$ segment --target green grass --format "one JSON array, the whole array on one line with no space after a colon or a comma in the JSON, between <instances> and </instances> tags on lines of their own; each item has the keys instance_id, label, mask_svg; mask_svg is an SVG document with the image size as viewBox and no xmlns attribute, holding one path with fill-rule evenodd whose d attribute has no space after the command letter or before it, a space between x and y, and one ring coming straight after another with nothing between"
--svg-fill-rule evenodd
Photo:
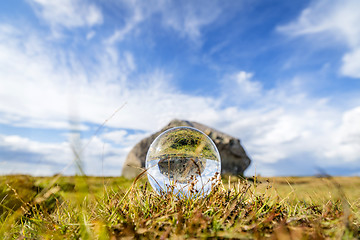
<instances>
[{"instance_id":1,"label":"green grass","mask_svg":"<svg viewBox=\"0 0 360 240\"><path fill-rule=\"evenodd\" d=\"M161 158L165 155L170 156L181 156L196 157L200 157L213 160L218 161L216 154L215 146L211 145L211 143L204 134L196 130L191 129L187 128L176 128L164 133L158 141L157 145L162 147L160 151L155 151L151 157L155 159Z\"/></svg>"},{"instance_id":2,"label":"green grass","mask_svg":"<svg viewBox=\"0 0 360 240\"><path fill-rule=\"evenodd\" d=\"M79 176L68 177L58 176L53 177L1 176L0 181L0 236L4 239L147 239L219 238L224 239L257 239L262 238L285 239L324 239L329 238L342 239L358 239L360 235L359 229L360 211L360 178L317 178L313 177L293 178L260 178L249 180L242 180L232 176L225 177L206 198L178 199L171 195L158 196L143 178L135 182L120 178L85 177Z\"/></svg>"}]
</instances>

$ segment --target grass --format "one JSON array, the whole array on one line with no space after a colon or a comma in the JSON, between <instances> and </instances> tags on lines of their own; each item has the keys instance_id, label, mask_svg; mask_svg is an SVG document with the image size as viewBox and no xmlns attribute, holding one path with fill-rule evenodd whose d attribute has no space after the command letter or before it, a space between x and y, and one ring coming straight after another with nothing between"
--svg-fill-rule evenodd
<instances>
[{"instance_id":1,"label":"grass","mask_svg":"<svg viewBox=\"0 0 360 240\"><path fill-rule=\"evenodd\" d=\"M213 160L218 161L216 154L215 146L209 141L205 135L197 130L185 127L186 128L174 128L163 133L162 137L157 140L155 146L161 146L161 150L154 151L151 157L157 159L163 157L164 155L169 156L181 156L196 157L200 157Z\"/></svg>"},{"instance_id":2,"label":"grass","mask_svg":"<svg viewBox=\"0 0 360 240\"><path fill-rule=\"evenodd\" d=\"M135 182L120 178L113 178L74 176L35 177L19 175L17 176L0 176L0 235L4 239L176 239L190 238L251 239L267 238L283 239L358 239L360 235L360 199L360 177L303 177L299 178L289 177L242 179L232 176L226 176L206 198L176 199L172 194L159 196L153 191L144 177Z\"/></svg>"}]
</instances>

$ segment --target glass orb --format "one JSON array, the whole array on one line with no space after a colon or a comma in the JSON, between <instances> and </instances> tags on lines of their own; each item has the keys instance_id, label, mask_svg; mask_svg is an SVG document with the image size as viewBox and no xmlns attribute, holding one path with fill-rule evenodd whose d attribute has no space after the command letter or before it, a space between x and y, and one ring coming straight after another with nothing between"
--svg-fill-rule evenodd
<instances>
[{"instance_id":1,"label":"glass orb","mask_svg":"<svg viewBox=\"0 0 360 240\"><path fill-rule=\"evenodd\" d=\"M213 141L206 135L202 132L192 127L176 127L165 131L156 138L150 146L146 158L146 167L149 181L152 187L160 194L171 192L178 196L205 196L209 194L213 185L220 179L221 165L220 155Z\"/></svg>"}]
</instances>

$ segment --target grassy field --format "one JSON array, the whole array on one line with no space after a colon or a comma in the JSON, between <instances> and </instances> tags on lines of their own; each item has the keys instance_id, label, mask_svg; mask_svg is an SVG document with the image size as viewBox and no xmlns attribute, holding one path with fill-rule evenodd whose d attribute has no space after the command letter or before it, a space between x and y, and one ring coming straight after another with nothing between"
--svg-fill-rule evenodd
<instances>
[{"instance_id":1,"label":"grassy field","mask_svg":"<svg viewBox=\"0 0 360 240\"><path fill-rule=\"evenodd\" d=\"M266 238L277 239L360 239L360 177L288 177L240 179L233 176L224 177L207 198L179 199L170 195L158 196L147 183L145 177L135 182L121 178L85 177L81 176L65 177L61 176L47 177L13 176L0 176L0 236L4 239L181 239L185 238L258 239Z\"/></svg>"}]
</instances>

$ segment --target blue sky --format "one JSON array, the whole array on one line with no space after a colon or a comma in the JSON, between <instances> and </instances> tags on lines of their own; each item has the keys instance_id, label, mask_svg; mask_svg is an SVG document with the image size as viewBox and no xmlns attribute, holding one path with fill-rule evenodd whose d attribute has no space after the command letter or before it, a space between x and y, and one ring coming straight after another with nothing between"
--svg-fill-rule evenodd
<instances>
[{"instance_id":1,"label":"blue sky","mask_svg":"<svg viewBox=\"0 0 360 240\"><path fill-rule=\"evenodd\" d=\"M334 175L360 175L360 27L360 2L356 0L338 1L333 0L305 1L262 1L258 0L224 1L109 0L99 1L73 0L15 0L0 2L0 174L21 173L37 175L49 175L61 172L67 174L75 173L73 149L80 151L86 174L95 175L119 175L128 151L142 138L161 128L174 118L197 121L239 138L253 162L245 175L259 174L265 176L294 175L315 175L320 169ZM105 126L95 135L96 130L106 121Z\"/></svg>"}]
</instances>

